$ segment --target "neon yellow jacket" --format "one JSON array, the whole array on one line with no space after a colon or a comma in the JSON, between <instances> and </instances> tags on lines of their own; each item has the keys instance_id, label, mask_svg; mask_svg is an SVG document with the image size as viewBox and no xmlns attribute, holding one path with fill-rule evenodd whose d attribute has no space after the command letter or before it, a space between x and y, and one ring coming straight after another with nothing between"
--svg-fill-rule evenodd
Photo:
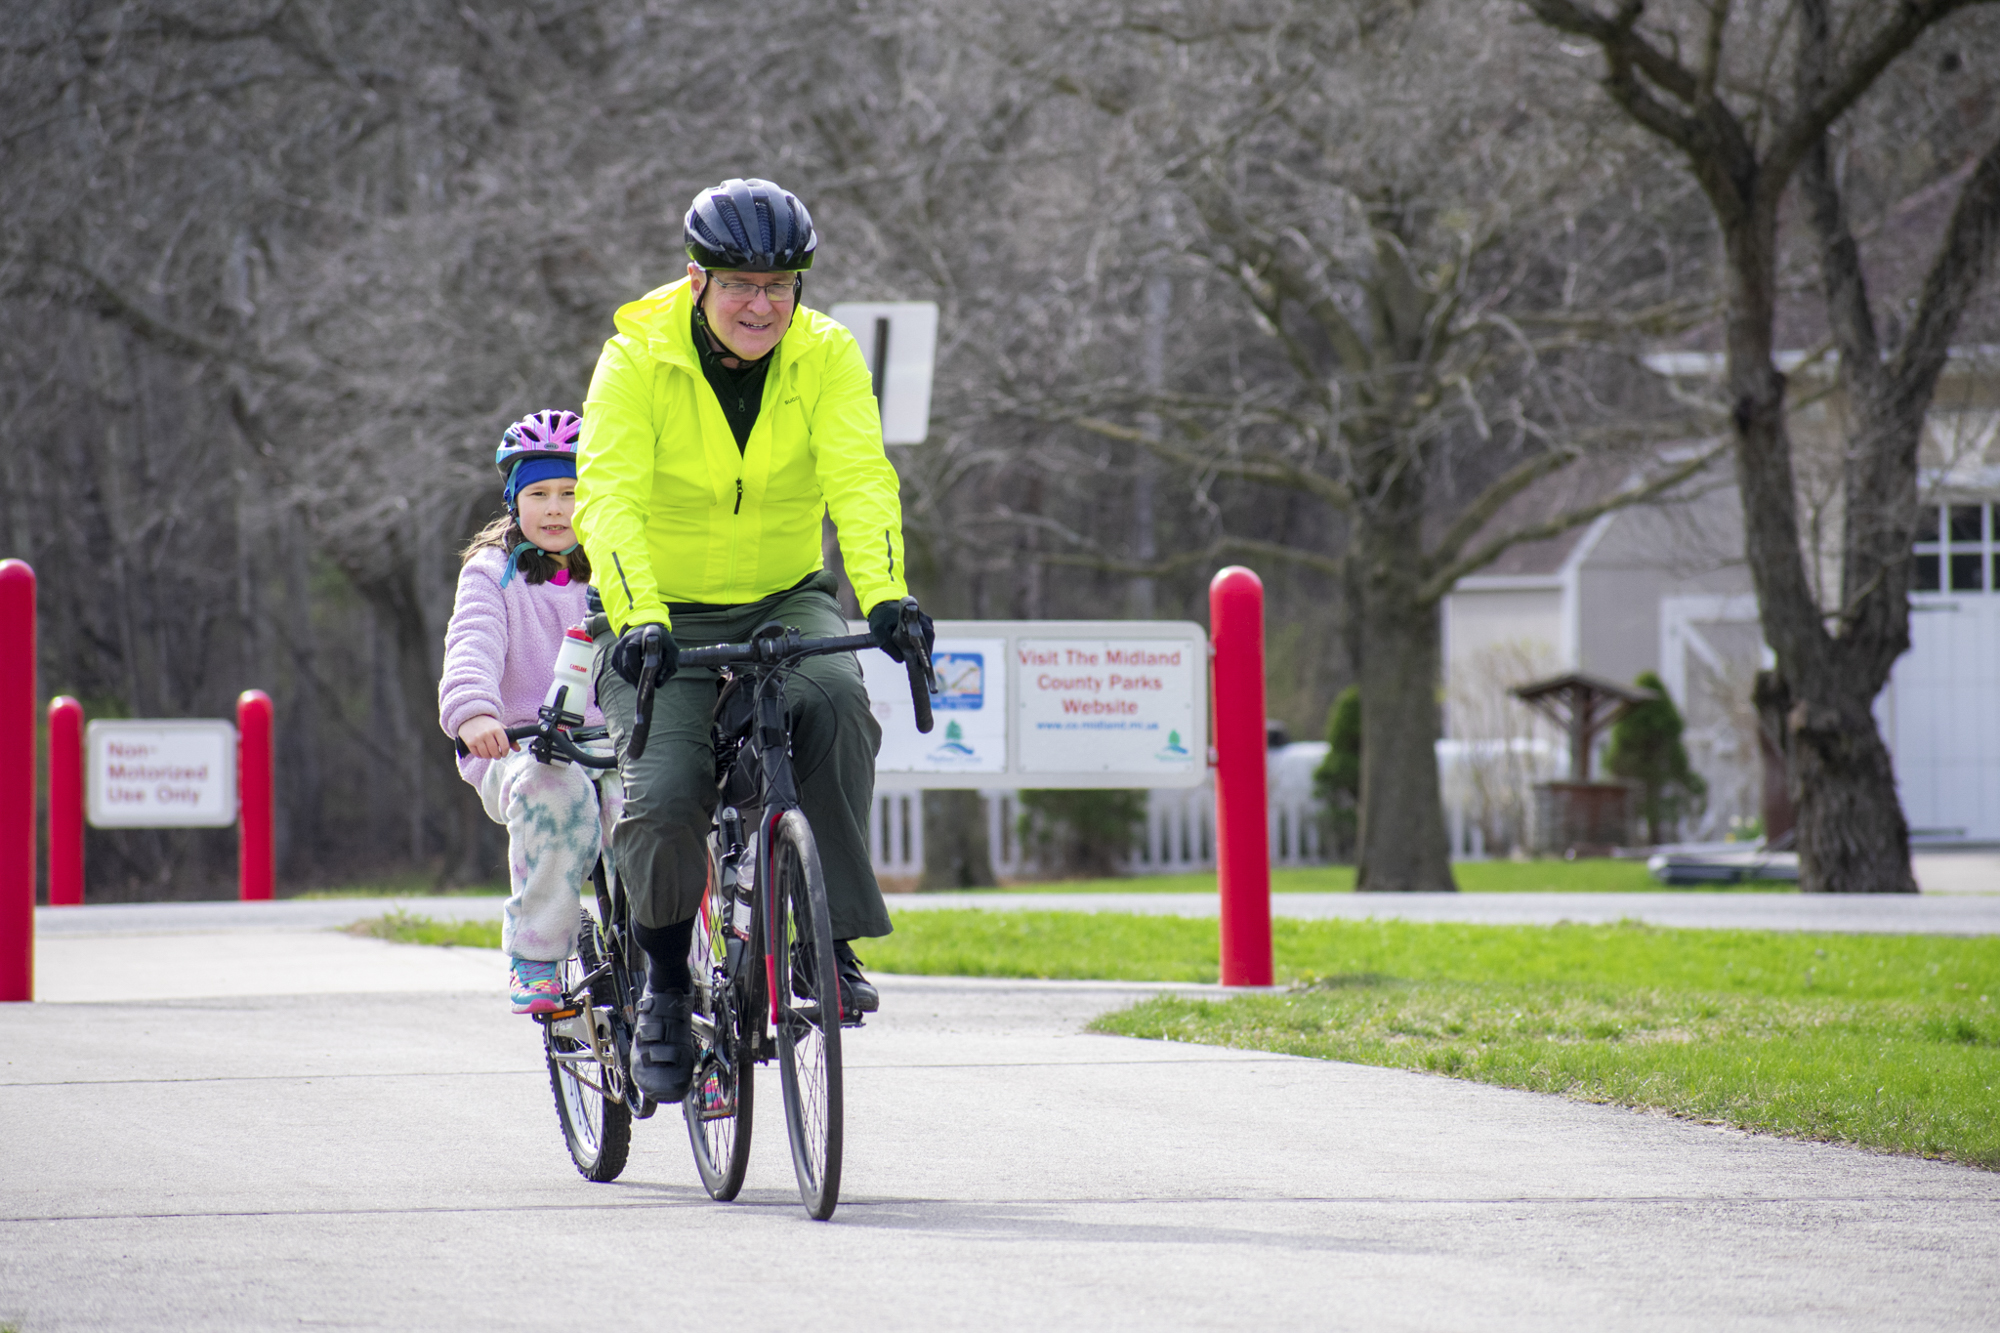
<instances>
[{"instance_id":1,"label":"neon yellow jacket","mask_svg":"<svg viewBox=\"0 0 2000 1333\"><path fill-rule=\"evenodd\" d=\"M821 514L832 513L847 572L863 610L906 594L898 476L884 453L878 408L861 350L847 329L820 312L800 307L774 354L757 420L741 453L719 402L701 369L691 330L691 287L685 278L618 309L583 406L574 525L592 563L593 579L614 628L670 620L666 603L744 604L791 587L822 567Z\"/></svg>"}]
</instances>

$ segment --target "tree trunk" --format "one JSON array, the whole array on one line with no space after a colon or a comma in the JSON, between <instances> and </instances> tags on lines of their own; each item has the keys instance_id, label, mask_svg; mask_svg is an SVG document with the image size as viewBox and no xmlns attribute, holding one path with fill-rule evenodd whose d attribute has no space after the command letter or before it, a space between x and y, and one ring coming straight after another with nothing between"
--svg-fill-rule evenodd
<instances>
[{"instance_id":1,"label":"tree trunk","mask_svg":"<svg viewBox=\"0 0 2000 1333\"><path fill-rule=\"evenodd\" d=\"M1361 774L1356 888L1362 892L1457 891L1450 867L1435 746L1440 734L1438 690L1442 663L1439 608L1418 598L1415 587L1422 560L1415 531L1384 534L1356 534L1364 558L1360 620L1363 639L1359 684L1362 719Z\"/></svg>"},{"instance_id":2,"label":"tree trunk","mask_svg":"<svg viewBox=\"0 0 2000 1333\"><path fill-rule=\"evenodd\" d=\"M1878 732L1871 708L1873 692L1864 685L1842 691L1837 684L1793 703L1785 718L1791 795L1796 811L1797 844L1800 854L1800 887L1803 892L1912 893L1919 891L1910 869L1908 831L1897 793L1891 758Z\"/></svg>"},{"instance_id":3,"label":"tree trunk","mask_svg":"<svg viewBox=\"0 0 2000 1333\"><path fill-rule=\"evenodd\" d=\"M986 812L981 796L976 790L933 790L922 793L922 816L924 820L924 868L918 887L922 889L958 889L996 886L997 882L990 853Z\"/></svg>"},{"instance_id":4,"label":"tree trunk","mask_svg":"<svg viewBox=\"0 0 2000 1333\"><path fill-rule=\"evenodd\" d=\"M1842 640L1833 637L1806 570L1797 520L1796 488L1785 406L1786 380L1773 364L1775 219L1765 213L1725 233L1729 273L1728 372L1739 486L1743 503L1748 561L1758 595L1762 627L1788 696L1784 736L1803 892L1915 892L1908 864L1908 839L1889 756L1870 707L1902 643L1886 643L1901 623L1892 616L1863 619ZM1908 469L1914 482L1914 449Z\"/></svg>"}]
</instances>

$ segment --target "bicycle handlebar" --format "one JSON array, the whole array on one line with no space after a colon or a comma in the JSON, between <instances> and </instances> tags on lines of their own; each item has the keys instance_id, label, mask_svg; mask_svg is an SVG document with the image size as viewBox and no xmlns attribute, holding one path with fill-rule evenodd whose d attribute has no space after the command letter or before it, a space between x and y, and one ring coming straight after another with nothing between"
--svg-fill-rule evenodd
<instances>
[{"instance_id":1,"label":"bicycle handlebar","mask_svg":"<svg viewBox=\"0 0 2000 1333\"><path fill-rule=\"evenodd\" d=\"M686 667L719 667L750 664L776 665L814 656L865 649L877 645L872 634L807 639L798 635L796 630L786 628L780 633L760 632L747 642L718 644L711 647L681 650L679 664ZM903 647L918 730L928 734L934 725L930 696L935 688L935 676L919 634L909 633ZM906 608L915 608L914 599L905 599Z\"/></svg>"},{"instance_id":2,"label":"bicycle handlebar","mask_svg":"<svg viewBox=\"0 0 2000 1333\"><path fill-rule=\"evenodd\" d=\"M540 710L537 722L520 724L504 728L508 742L530 741L529 750L543 763L553 762L558 757L590 769L610 769L618 763L615 755L598 756L581 748L579 742L604 739L609 733L605 726L567 730L562 727L562 710L568 687L564 685L553 705L546 705ZM454 740L458 753L462 756L470 753L464 742Z\"/></svg>"},{"instance_id":3,"label":"bicycle handlebar","mask_svg":"<svg viewBox=\"0 0 2000 1333\"><path fill-rule=\"evenodd\" d=\"M782 635L767 635L742 643L723 643L704 648L684 649L679 656L680 665L686 667L716 667L760 663L777 664L795 659L855 650L875 646L874 637L868 634L808 639L797 636L795 631L788 630Z\"/></svg>"},{"instance_id":4,"label":"bicycle handlebar","mask_svg":"<svg viewBox=\"0 0 2000 1333\"><path fill-rule=\"evenodd\" d=\"M605 769L614 768L618 761L615 755L595 755L578 745L579 740L600 739L606 735L604 728L589 728L589 733L581 732L571 733L552 728L544 732L542 723L516 725L505 730L510 741L527 740L534 742L528 747L533 751L545 747L550 752L586 768Z\"/></svg>"}]
</instances>

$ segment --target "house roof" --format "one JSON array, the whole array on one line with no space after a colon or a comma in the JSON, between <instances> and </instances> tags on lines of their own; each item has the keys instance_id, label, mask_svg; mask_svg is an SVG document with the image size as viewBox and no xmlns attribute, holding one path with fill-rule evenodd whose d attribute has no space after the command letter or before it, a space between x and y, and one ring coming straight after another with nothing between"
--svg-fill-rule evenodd
<instances>
[{"instance_id":1,"label":"house roof","mask_svg":"<svg viewBox=\"0 0 2000 1333\"><path fill-rule=\"evenodd\" d=\"M1583 459L1512 498L1477 534L1468 547L1472 548L1499 535L1549 521L1578 508L1602 502L1623 487L1633 474L1631 459ZM1552 576L1560 571L1590 527L1581 523L1552 538L1509 546L1495 561L1477 571L1471 578L1491 577Z\"/></svg>"}]
</instances>

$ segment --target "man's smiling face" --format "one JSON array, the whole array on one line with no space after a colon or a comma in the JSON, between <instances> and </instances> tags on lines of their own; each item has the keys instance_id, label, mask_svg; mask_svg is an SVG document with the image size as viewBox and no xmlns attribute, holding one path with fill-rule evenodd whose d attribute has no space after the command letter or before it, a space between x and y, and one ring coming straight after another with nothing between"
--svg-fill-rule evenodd
<instances>
[{"instance_id":1,"label":"man's smiling face","mask_svg":"<svg viewBox=\"0 0 2000 1333\"><path fill-rule=\"evenodd\" d=\"M691 262L688 267L697 301L705 311L708 327L719 342L737 359L752 362L770 353L787 331L796 309L794 296L798 275L792 272L754 273L725 270L706 271Z\"/></svg>"}]
</instances>

